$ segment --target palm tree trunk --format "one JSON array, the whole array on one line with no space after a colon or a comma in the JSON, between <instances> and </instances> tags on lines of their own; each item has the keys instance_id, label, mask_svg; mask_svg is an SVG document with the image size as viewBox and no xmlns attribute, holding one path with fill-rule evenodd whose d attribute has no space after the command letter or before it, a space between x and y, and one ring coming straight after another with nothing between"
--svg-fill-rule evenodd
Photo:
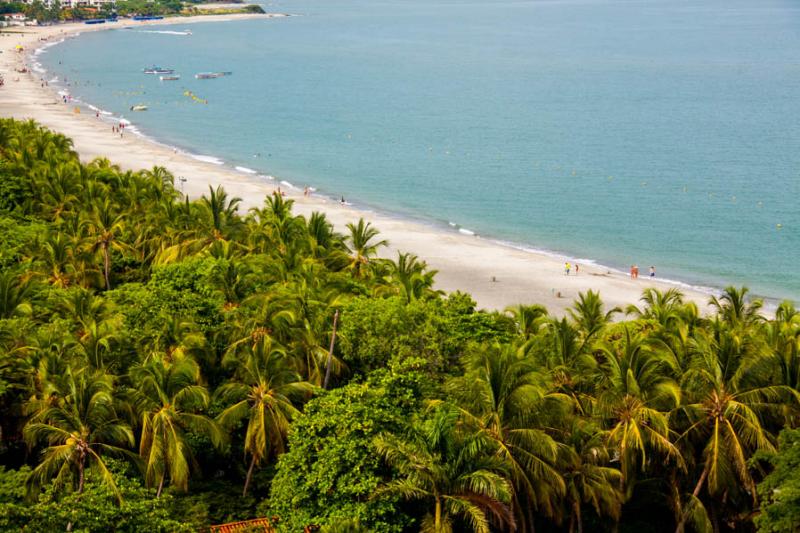
<instances>
[{"instance_id":1,"label":"palm tree trunk","mask_svg":"<svg viewBox=\"0 0 800 533\"><path fill-rule=\"evenodd\" d=\"M163 488L165 480L166 474L166 472L163 473L158 488L156 496L157 498L161 495Z\"/></svg>"},{"instance_id":2,"label":"palm tree trunk","mask_svg":"<svg viewBox=\"0 0 800 533\"><path fill-rule=\"evenodd\" d=\"M107 242L103 242L102 247L104 259L104 276L105 280L106 290L111 290L110 279L110 256Z\"/></svg>"},{"instance_id":3,"label":"palm tree trunk","mask_svg":"<svg viewBox=\"0 0 800 533\"><path fill-rule=\"evenodd\" d=\"M441 504L441 500L437 495L435 503L434 527L435 533L441 533L441 511L442 513Z\"/></svg>"},{"instance_id":4,"label":"palm tree trunk","mask_svg":"<svg viewBox=\"0 0 800 533\"><path fill-rule=\"evenodd\" d=\"M242 496L245 497L247 493L251 479L252 474L256 463L256 455L253 455L249 468L247 473Z\"/></svg>"},{"instance_id":5,"label":"palm tree trunk","mask_svg":"<svg viewBox=\"0 0 800 533\"><path fill-rule=\"evenodd\" d=\"M77 494L81 495L84 489L85 479L85 455L82 451L81 453L78 466L79 472L79 476Z\"/></svg>"},{"instance_id":6,"label":"palm tree trunk","mask_svg":"<svg viewBox=\"0 0 800 533\"><path fill-rule=\"evenodd\" d=\"M339 314L339 310L336 310L334 315L332 333L330 345L326 365L326 372L323 385L323 389L327 389L329 382L331 370L332 356L334 348L336 335L336 331Z\"/></svg>"},{"instance_id":7,"label":"palm tree trunk","mask_svg":"<svg viewBox=\"0 0 800 533\"><path fill-rule=\"evenodd\" d=\"M582 521L581 510L580 502L576 500L573 504L574 515L576 520L577 528L577 533L583 533Z\"/></svg>"},{"instance_id":8,"label":"palm tree trunk","mask_svg":"<svg viewBox=\"0 0 800 533\"><path fill-rule=\"evenodd\" d=\"M709 473L710 463L707 463L700 477L692 494L693 498L696 498L699 494L704 483ZM683 533L686 519L688 518L688 514L687 509L681 512L681 516L676 528L676 533Z\"/></svg>"},{"instance_id":9,"label":"palm tree trunk","mask_svg":"<svg viewBox=\"0 0 800 533\"><path fill-rule=\"evenodd\" d=\"M77 494L79 495L83 493L85 482L85 453L81 451L81 453L78 465L79 475ZM66 530L67 532L71 532L73 527L72 521L70 520L67 525Z\"/></svg>"}]
</instances>

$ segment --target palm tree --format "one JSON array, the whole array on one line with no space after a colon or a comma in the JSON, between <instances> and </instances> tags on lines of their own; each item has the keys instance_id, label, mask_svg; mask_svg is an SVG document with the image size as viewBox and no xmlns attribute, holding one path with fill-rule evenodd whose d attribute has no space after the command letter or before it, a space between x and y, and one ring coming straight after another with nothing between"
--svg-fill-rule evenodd
<instances>
[{"instance_id":1,"label":"palm tree","mask_svg":"<svg viewBox=\"0 0 800 533\"><path fill-rule=\"evenodd\" d=\"M606 444L607 436L591 421L576 417L572 422L572 426L560 450L562 455L558 468L563 474L566 487L565 502L569 515L569 531L583 533L583 506L590 506L598 516L607 516L615 520L619 519L624 498L624 494L620 489L622 478L620 470L608 466L611 458Z\"/></svg>"},{"instance_id":2,"label":"palm tree","mask_svg":"<svg viewBox=\"0 0 800 533\"><path fill-rule=\"evenodd\" d=\"M94 240L94 246L99 247L103 257L103 272L106 290L111 290L110 274L112 249L122 251L128 248L118 239L125 227L125 214L116 210L110 200L106 198L100 203L94 205L85 222L90 229Z\"/></svg>"},{"instance_id":3,"label":"palm tree","mask_svg":"<svg viewBox=\"0 0 800 533\"><path fill-rule=\"evenodd\" d=\"M383 279L392 287L392 292L399 294L408 304L412 301L435 296L442 293L432 289L437 270L427 270L427 263L419 260L416 255L398 252L397 262L385 261L388 271Z\"/></svg>"},{"instance_id":4,"label":"palm tree","mask_svg":"<svg viewBox=\"0 0 800 533\"><path fill-rule=\"evenodd\" d=\"M528 340L537 333L539 329L548 315L547 310L543 305L529 305L519 304L514 306L510 306L505 309L505 313L511 316L516 326L518 334L526 340Z\"/></svg>"},{"instance_id":5,"label":"palm tree","mask_svg":"<svg viewBox=\"0 0 800 533\"><path fill-rule=\"evenodd\" d=\"M424 519L421 531L433 533L449 533L453 531L453 520L463 518L476 533L488 533L490 529L490 518L513 529L514 523L506 504L510 501L511 491L503 461L494 454L492 444L482 433L460 432L457 427L460 416L458 410L442 404L425 420L415 424L405 436L382 434L375 439L375 446L379 453L400 476L379 489L378 493L397 494L408 500L424 500L433 507L433 512Z\"/></svg>"},{"instance_id":6,"label":"palm tree","mask_svg":"<svg viewBox=\"0 0 800 533\"><path fill-rule=\"evenodd\" d=\"M379 235L379 231L372 227L371 223L365 222L362 217L357 224L350 223L346 224L349 231L348 240L348 246L351 252L350 267L353 271L356 277L360 277L363 273L363 268L369 263L370 259L376 255L379 248L388 245L388 241L384 240L374 241L373 239Z\"/></svg>"},{"instance_id":7,"label":"palm tree","mask_svg":"<svg viewBox=\"0 0 800 533\"><path fill-rule=\"evenodd\" d=\"M10 269L5 269L0 274L0 319L23 315L29 315L33 309L31 302L33 295L34 283L29 279L22 279L14 272Z\"/></svg>"},{"instance_id":8,"label":"palm tree","mask_svg":"<svg viewBox=\"0 0 800 533\"><path fill-rule=\"evenodd\" d=\"M764 303L758 299L748 302L747 295L749 290L746 286L739 289L729 285L719 297L712 297L709 304L716 309L718 314L723 321L730 325L737 325L747 327L764 321L764 317L759 313Z\"/></svg>"},{"instance_id":9,"label":"palm tree","mask_svg":"<svg viewBox=\"0 0 800 533\"><path fill-rule=\"evenodd\" d=\"M302 380L283 351L276 348L268 337L263 337L253 345L248 346L243 355L227 357L224 363L236 366L235 379L221 386L217 393L224 403L234 402L216 418L223 427L232 427L243 418L248 418L244 447L245 453L251 456L243 490L243 497L247 494L254 468L272 453L282 453L290 422L299 412L294 404L310 394L313 389L312 385Z\"/></svg>"},{"instance_id":10,"label":"palm tree","mask_svg":"<svg viewBox=\"0 0 800 533\"><path fill-rule=\"evenodd\" d=\"M468 428L483 435L493 447L498 458L508 466L514 489L512 509L517 519L517 524L525 531L533 528L532 508L549 517L556 516L558 499L564 495L565 488L564 481L555 465L558 455L558 445L546 432L545 416L556 418L556 413L567 414L571 408L569 399L559 394L548 394L547 379L538 372L532 359L522 356L514 345L495 345L478 350L467 357L465 363L466 371L464 377L455 379L451 384L451 392L459 399L460 409Z\"/></svg>"},{"instance_id":11,"label":"palm tree","mask_svg":"<svg viewBox=\"0 0 800 533\"><path fill-rule=\"evenodd\" d=\"M237 197L229 198L227 192L219 185L215 190L209 185L209 196L203 196L201 200L201 204L210 220L213 238L220 239L227 238L232 231L238 226L239 219L236 215L241 199Z\"/></svg>"},{"instance_id":12,"label":"palm tree","mask_svg":"<svg viewBox=\"0 0 800 533\"><path fill-rule=\"evenodd\" d=\"M657 322L664 328L669 328L677 322L680 322L682 308L684 304L683 299L683 295L677 288L671 288L664 292L654 288L648 288L643 291L640 301L644 302L645 306L642 310L631 304L626 309L626 313L630 315L634 315L640 318L651 319Z\"/></svg>"},{"instance_id":13,"label":"palm tree","mask_svg":"<svg viewBox=\"0 0 800 533\"><path fill-rule=\"evenodd\" d=\"M130 427L119 420L114 407L113 380L107 374L82 370L73 373L69 369L59 388L60 401L54 404L47 401L33 400L27 407L34 414L22 433L30 447L42 443L46 445L41 463L33 470L29 479L29 487L34 489L53 477L60 483L73 475L77 475L75 490L79 495L84 491L86 467L90 467L97 471L102 482L109 487L118 501L122 500L116 485L101 456L105 453L126 454L127 451L117 446L133 446L134 440Z\"/></svg>"},{"instance_id":14,"label":"palm tree","mask_svg":"<svg viewBox=\"0 0 800 533\"><path fill-rule=\"evenodd\" d=\"M588 345L589 341L597 334L608 324L612 321L614 315L622 311L617 306L606 312L599 293L590 290L585 293L579 293L579 298L573 303L573 309L568 310L571 317L583 334L583 343Z\"/></svg>"},{"instance_id":15,"label":"palm tree","mask_svg":"<svg viewBox=\"0 0 800 533\"><path fill-rule=\"evenodd\" d=\"M602 345L601 382L597 408L598 412L608 424L608 443L618 455L624 482L630 487L636 473L646 467L651 454L671 459L680 467L684 466L679 450L672 444L667 412L680 401L680 389L670 377L672 373L671 360L666 354L650 345L643 334L632 336L628 325L624 325L622 338L618 340L606 339Z\"/></svg>"},{"instance_id":16,"label":"palm tree","mask_svg":"<svg viewBox=\"0 0 800 533\"><path fill-rule=\"evenodd\" d=\"M683 378L683 387L686 392L686 401L677 407L672 415L673 425L683 429L678 443L687 449L687 454L694 450L699 451L698 463L703 465L688 501L695 506L704 485L711 497L721 497L737 486L744 488L756 504L755 483L749 471L747 461L756 451L774 451L772 435L763 427L760 416L772 412L778 412L786 400L793 400L796 392L785 386L771 384L772 368L762 364L762 344L742 333L741 328L744 323L756 324L761 321L740 305L741 301L733 298L726 313L712 325L712 332L699 338L698 352L689 370ZM687 511L683 511L678 518L677 532L681 532L688 517Z\"/></svg>"},{"instance_id":17,"label":"palm tree","mask_svg":"<svg viewBox=\"0 0 800 533\"><path fill-rule=\"evenodd\" d=\"M187 430L208 436L215 446L220 447L223 442L223 435L215 422L200 412L208 406L209 398L206 388L201 385L199 368L192 358L187 357L171 363L159 358L132 369L130 374L135 387L130 393L135 412L139 414L141 423L141 432L139 452L145 466L145 481L148 486L158 485L157 496L160 496L168 475L172 485L184 492L188 489L190 466L193 461L192 453L186 435Z\"/></svg>"}]
</instances>

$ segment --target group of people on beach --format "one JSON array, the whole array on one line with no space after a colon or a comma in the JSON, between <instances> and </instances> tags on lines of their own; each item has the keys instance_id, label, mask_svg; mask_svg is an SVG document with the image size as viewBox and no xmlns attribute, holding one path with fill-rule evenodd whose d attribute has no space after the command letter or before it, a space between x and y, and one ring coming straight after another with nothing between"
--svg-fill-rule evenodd
<instances>
[{"instance_id":1,"label":"group of people on beach","mask_svg":"<svg viewBox=\"0 0 800 533\"><path fill-rule=\"evenodd\" d=\"M638 279L639 275L639 269L638 265L633 264L630 269L630 275L631 279ZM655 267L651 265L649 268L649 277L654 279L655 275Z\"/></svg>"},{"instance_id":2,"label":"group of people on beach","mask_svg":"<svg viewBox=\"0 0 800 533\"><path fill-rule=\"evenodd\" d=\"M565 265L565 275L569 276L572 269L572 266L570 262L566 262ZM577 264L574 265L575 275L579 275L579 264L575 263Z\"/></svg>"},{"instance_id":3,"label":"group of people on beach","mask_svg":"<svg viewBox=\"0 0 800 533\"><path fill-rule=\"evenodd\" d=\"M630 269L630 275L631 279L638 279L639 275L639 269L638 265L632 265ZM572 270L573 265L569 262L565 262L564 269L565 275L569 276ZM655 267L651 265L649 268L649 278L655 278L656 272ZM574 267L575 276L579 274L580 266L576 263Z\"/></svg>"}]
</instances>

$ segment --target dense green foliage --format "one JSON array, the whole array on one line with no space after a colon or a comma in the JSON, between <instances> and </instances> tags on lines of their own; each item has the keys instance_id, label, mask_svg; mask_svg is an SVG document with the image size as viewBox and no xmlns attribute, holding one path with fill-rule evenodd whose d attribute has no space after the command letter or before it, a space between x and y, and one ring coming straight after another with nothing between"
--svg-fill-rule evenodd
<instances>
[{"instance_id":1,"label":"dense green foliage","mask_svg":"<svg viewBox=\"0 0 800 533\"><path fill-rule=\"evenodd\" d=\"M755 520L760 532L773 532L796 531L800 530L800 430L790 430L786 429L779 436L779 452L766 456L774 469L758 487L758 493L762 501L762 514Z\"/></svg>"},{"instance_id":2,"label":"dense green foliage","mask_svg":"<svg viewBox=\"0 0 800 533\"><path fill-rule=\"evenodd\" d=\"M324 531L655 531L792 531L797 523L798 390L800 386L800 314L787 302L768 321L744 290L730 288L712 301L713 315L704 317L676 291L645 290L640 307L606 310L596 293L581 294L567 317L554 318L541 306L517 306L504 313L484 313L464 294L443 295L434 289L435 272L412 254L399 254L395 261L377 257L383 244L376 230L363 220L349 225L343 236L320 214L294 216L291 201L275 194L244 214L241 200L216 187L197 200L182 199L166 169L125 172L103 159L81 164L67 139L30 123L0 120L0 530L177 531L266 516L283 532L318 524Z\"/></svg>"},{"instance_id":3,"label":"dense green foliage","mask_svg":"<svg viewBox=\"0 0 800 533\"><path fill-rule=\"evenodd\" d=\"M38 0L29 3L13 2L0 2L0 19L4 14L15 13L23 13L31 20L35 20L41 23L51 23L61 21L83 20L98 18L112 18L118 16L126 17L139 15L152 16L222 14L251 13L264 13L263 7L256 4L250 4L214 10L210 9L201 10L196 7L203 0L119 0L113 3L104 3L96 7L77 6L62 9L60 2L55 1L48 7L46 3ZM4 196L4 190L0 188L0 196ZM0 197L0 202L7 201Z\"/></svg>"}]
</instances>

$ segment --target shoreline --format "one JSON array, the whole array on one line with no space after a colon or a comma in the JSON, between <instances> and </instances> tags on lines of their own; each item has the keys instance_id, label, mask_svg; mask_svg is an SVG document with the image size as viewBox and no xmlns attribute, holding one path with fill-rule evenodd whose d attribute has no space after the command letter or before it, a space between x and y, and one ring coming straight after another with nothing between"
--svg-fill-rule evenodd
<instances>
[{"instance_id":1,"label":"shoreline","mask_svg":"<svg viewBox=\"0 0 800 533\"><path fill-rule=\"evenodd\" d=\"M373 211L366 206L341 205L335 199L316 194L307 199L296 187L285 192L295 203L295 213L307 215L313 211L323 211L339 232L344 231L346 223L362 217L373 224L391 244L380 256L395 258L398 250L415 253L438 271L436 287L449 292L460 290L471 294L480 308L501 310L510 305L538 303L545 305L553 315L562 316L581 291L598 290L607 307L637 304L643 290L651 286L661 290L679 288L687 300L696 302L702 311L707 310L708 297L720 291L709 287L696 287L677 280L649 279L643 270L641 279L631 280L626 273L586 260L580 261L581 275L564 276L564 261L576 262L566 254L532 249L524 245L481 237L460 226L438 227L437 221L420 221L387 212ZM222 185L230 195L241 197L243 210L259 204L278 187L288 188L288 182L208 155L190 153L138 132L121 139L108 133L107 123L88 114L72 114L73 104L62 104L54 87L42 88L38 79L44 72L33 72L29 65L35 60L35 49L54 45L52 38L71 38L86 31L100 31L121 26L104 27L68 24L48 27L26 27L24 32L0 38L0 68L4 74L20 80L7 82L0 92L0 115L34 120L73 139L75 148L83 160L106 157L126 170L164 166L176 176L188 176L184 191L194 199L207 192L209 185ZM249 15L208 15L193 17L174 17L132 24L146 26L270 18L287 15L266 13ZM29 67L29 74L15 74L14 68L23 64ZM16 44L22 44L26 53L14 53ZM96 109L87 102L79 102L84 106Z\"/></svg>"}]
</instances>

